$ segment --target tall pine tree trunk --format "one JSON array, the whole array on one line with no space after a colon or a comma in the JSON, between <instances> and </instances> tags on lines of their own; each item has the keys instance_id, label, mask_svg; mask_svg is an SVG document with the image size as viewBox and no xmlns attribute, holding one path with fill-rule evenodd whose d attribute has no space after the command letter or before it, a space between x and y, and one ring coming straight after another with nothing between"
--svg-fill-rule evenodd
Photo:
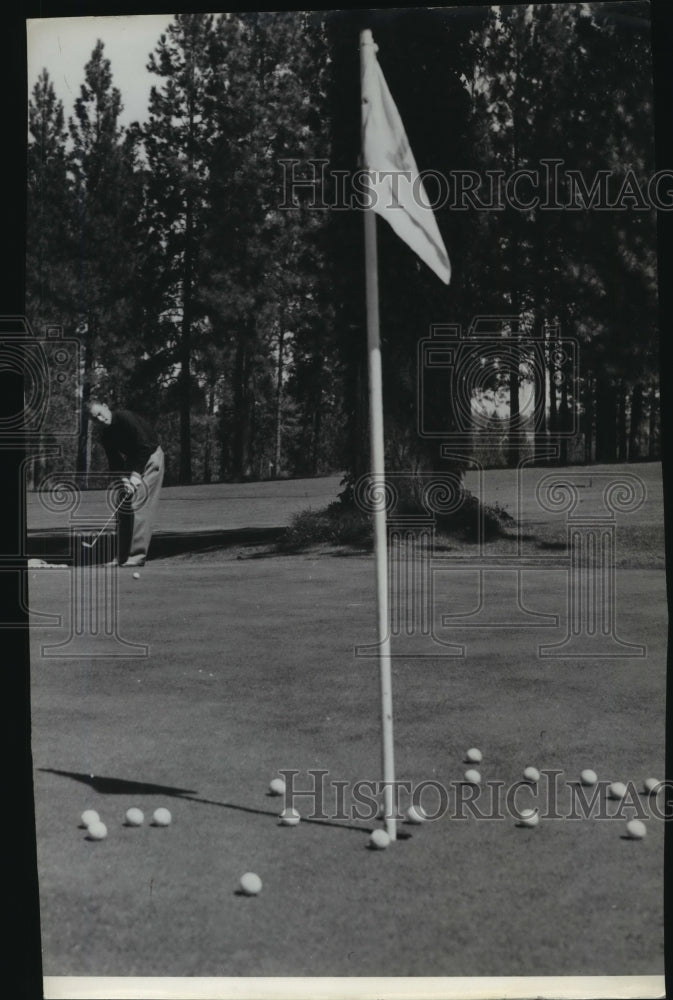
<instances>
[{"instance_id":1,"label":"tall pine tree trunk","mask_svg":"<svg viewBox=\"0 0 673 1000\"><path fill-rule=\"evenodd\" d=\"M547 440L546 388L546 373L544 361L544 341L542 347L541 355L536 355L536 361L539 356L541 363L540 368L536 363L534 368L534 409L535 419L533 439L533 453L534 464L539 464L544 453Z\"/></svg>"},{"instance_id":2,"label":"tall pine tree trunk","mask_svg":"<svg viewBox=\"0 0 673 1000\"><path fill-rule=\"evenodd\" d=\"M311 369L311 399L310 403L311 409L311 435L309 455L309 473L315 477L319 471L322 446L322 439L323 373L323 363L322 350L319 348L314 351Z\"/></svg>"},{"instance_id":3,"label":"tall pine tree trunk","mask_svg":"<svg viewBox=\"0 0 673 1000\"><path fill-rule=\"evenodd\" d=\"M87 408L91 395L94 360L94 348L95 328L93 319L89 318L80 355L80 382L82 387L81 396L80 421L76 465L76 471L81 477L81 485L83 489L87 489L90 457L91 451L89 422Z\"/></svg>"},{"instance_id":4,"label":"tall pine tree trunk","mask_svg":"<svg viewBox=\"0 0 673 1000\"><path fill-rule=\"evenodd\" d=\"M593 458L594 420L594 393L593 378L588 374L585 380L583 389L584 403L583 425L584 441L584 461L588 464L592 464Z\"/></svg>"},{"instance_id":5,"label":"tall pine tree trunk","mask_svg":"<svg viewBox=\"0 0 673 1000\"><path fill-rule=\"evenodd\" d=\"M619 461L623 463L628 461L628 441L627 432L626 405L627 389L624 380L620 380L619 389L618 412L618 455Z\"/></svg>"},{"instance_id":6,"label":"tall pine tree trunk","mask_svg":"<svg viewBox=\"0 0 673 1000\"><path fill-rule=\"evenodd\" d=\"M653 380L651 384L649 403L650 401L649 426L648 456L651 460L658 457L658 450L656 438L657 420L657 409L656 384Z\"/></svg>"},{"instance_id":7,"label":"tall pine tree trunk","mask_svg":"<svg viewBox=\"0 0 673 1000\"><path fill-rule=\"evenodd\" d=\"M192 241L192 231L193 221L191 203L188 201L185 224L185 255L183 269L183 305L180 342L180 361L181 365L178 382L179 388L180 440L180 466L179 481L183 484L192 484L191 428L191 333L193 256Z\"/></svg>"},{"instance_id":8,"label":"tall pine tree trunk","mask_svg":"<svg viewBox=\"0 0 673 1000\"><path fill-rule=\"evenodd\" d=\"M205 430L204 455L204 466L203 477L204 483L209 484L212 480L212 472L211 468L212 454L212 419L214 411L214 386L212 380L208 388L207 405L207 416Z\"/></svg>"},{"instance_id":9,"label":"tall pine tree trunk","mask_svg":"<svg viewBox=\"0 0 673 1000\"><path fill-rule=\"evenodd\" d=\"M567 362L562 362L561 369L561 397L559 419L559 424L561 433L560 450L560 459L561 465L566 466L568 463L568 433L570 426L569 404L568 397L568 381Z\"/></svg>"},{"instance_id":10,"label":"tall pine tree trunk","mask_svg":"<svg viewBox=\"0 0 673 1000\"><path fill-rule=\"evenodd\" d=\"M191 353L189 324L187 320L183 319L180 343L180 354L181 366L178 379L179 393L180 447L179 481L183 484L190 484L192 479L191 444Z\"/></svg>"},{"instance_id":11,"label":"tall pine tree trunk","mask_svg":"<svg viewBox=\"0 0 673 1000\"><path fill-rule=\"evenodd\" d=\"M223 406L219 414L218 427L218 432L220 447L220 480L227 481L232 475L231 429L230 425L227 421L228 410Z\"/></svg>"},{"instance_id":12,"label":"tall pine tree trunk","mask_svg":"<svg viewBox=\"0 0 673 1000\"><path fill-rule=\"evenodd\" d=\"M347 418L346 453L344 457L344 467L350 471L354 482L369 471L369 454L368 439L369 417L368 380L366 346L366 335L362 328L353 324L348 332L350 334L347 355L345 386L345 395Z\"/></svg>"},{"instance_id":13,"label":"tall pine tree trunk","mask_svg":"<svg viewBox=\"0 0 673 1000\"><path fill-rule=\"evenodd\" d=\"M559 429L558 408L556 386L556 377L557 373L555 357L556 349L555 330L552 330L548 345L547 356L549 383L549 427L552 438L558 433ZM550 458L550 462L555 461Z\"/></svg>"},{"instance_id":14,"label":"tall pine tree trunk","mask_svg":"<svg viewBox=\"0 0 673 1000\"><path fill-rule=\"evenodd\" d=\"M249 467L249 460L251 429L250 395L249 390L249 361L247 345L248 339L245 330L238 337L235 356L234 369L233 400L233 416L231 455L232 472L234 479L240 481L246 478Z\"/></svg>"},{"instance_id":15,"label":"tall pine tree trunk","mask_svg":"<svg viewBox=\"0 0 673 1000\"><path fill-rule=\"evenodd\" d=\"M281 319L279 330L276 390L275 411L275 436L273 470L273 477L278 478L280 474L281 462L282 434L283 377L283 358L284 336L284 327L282 317Z\"/></svg>"},{"instance_id":16,"label":"tall pine tree trunk","mask_svg":"<svg viewBox=\"0 0 673 1000\"><path fill-rule=\"evenodd\" d=\"M509 407L510 411L508 453L508 465L513 468L517 467L521 458L519 388L520 384L519 365L521 346L520 323L516 320L516 331L509 332L513 348L512 366L509 377ZM512 221L512 239L510 243L510 298L512 309L512 314L518 316L520 308L520 297L518 283L520 279L519 271L520 221L520 214L515 212ZM516 67L514 89L512 97L513 111L512 168L513 172L520 168L519 155L519 130L521 122L521 107L519 83L520 79L520 53L517 45L515 49L515 63Z\"/></svg>"},{"instance_id":17,"label":"tall pine tree trunk","mask_svg":"<svg viewBox=\"0 0 673 1000\"><path fill-rule=\"evenodd\" d=\"M609 378L600 374L596 381L596 461L600 463L612 462L616 459L617 441L617 427L616 394Z\"/></svg>"},{"instance_id":18,"label":"tall pine tree trunk","mask_svg":"<svg viewBox=\"0 0 673 1000\"><path fill-rule=\"evenodd\" d=\"M509 399L510 419L508 453L508 466L517 468L520 457L520 436L519 373L520 341L520 334L511 333L512 341L511 368L509 376Z\"/></svg>"},{"instance_id":19,"label":"tall pine tree trunk","mask_svg":"<svg viewBox=\"0 0 673 1000\"><path fill-rule=\"evenodd\" d=\"M318 390L318 396L315 401L312 434L311 463L311 474L316 477L319 473L320 467L320 457L322 442L322 392L320 388Z\"/></svg>"},{"instance_id":20,"label":"tall pine tree trunk","mask_svg":"<svg viewBox=\"0 0 673 1000\"><path fill-rule=\"evenodd\" d=\"M644 402L643 385L639 381L634 387L631 399L631 412L629 434L629 461L633 462L641 457L640 453L639 440L641 426L643 418Z\"/></svg>"}]
</instances>

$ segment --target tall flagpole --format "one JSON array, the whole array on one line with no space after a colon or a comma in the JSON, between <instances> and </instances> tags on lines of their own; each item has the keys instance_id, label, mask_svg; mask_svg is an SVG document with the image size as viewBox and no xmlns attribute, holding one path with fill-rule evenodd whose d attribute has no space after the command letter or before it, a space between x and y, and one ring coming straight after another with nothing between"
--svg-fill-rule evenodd
<instances>
[{"instance_id":1,"label":"tall flagpole","mask_svg":"<svg viewBox=\"0 0 673 1000\"><path fill-rule=\"evenodd\" d=\"M395 775L393 729L392 675L391 666L389 617L386 513L384 499L385 460L384 451L382 379L380 340L376 218L373 208L365 208L364 215L365 262L366 274L366 300L370 417L370 461L374 488L380 488L380 502L375 504L374 521L374 545L376 569L377 611L377 635L379 651L382 739L382 764L384 788L383 800L386 831L392 840L396 840L396 823L393 810L393 796ZM365 80L365 71L376 50L371 31L367 29L360 33L360 58L361 82ZM365 96L362 91L362 122L364 126L366 110Z\"/></svg>"}]
</instances>

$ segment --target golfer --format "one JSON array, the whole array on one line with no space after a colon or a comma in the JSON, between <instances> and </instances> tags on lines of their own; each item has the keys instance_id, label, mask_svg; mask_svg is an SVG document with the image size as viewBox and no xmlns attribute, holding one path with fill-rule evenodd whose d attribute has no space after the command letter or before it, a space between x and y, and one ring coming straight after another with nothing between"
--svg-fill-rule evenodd
<instances>
[{"instance_id":1,"label":"golfer","mask_svg":"<svg viewBox=\"0 0 673 1000\"><path fill-rule=\"evenodd\" d=\"M120 477L128 496L120 509L118 521L118 544L116 564L126 567L144 566L152 535L152 528L164 475L164 454L153 429L144 418L128 410L120 409L112 412L106 403L92 400L87 407L88 415L100 428L99 439L105 451L111 472Z\"/></svg>"}]
</instances>

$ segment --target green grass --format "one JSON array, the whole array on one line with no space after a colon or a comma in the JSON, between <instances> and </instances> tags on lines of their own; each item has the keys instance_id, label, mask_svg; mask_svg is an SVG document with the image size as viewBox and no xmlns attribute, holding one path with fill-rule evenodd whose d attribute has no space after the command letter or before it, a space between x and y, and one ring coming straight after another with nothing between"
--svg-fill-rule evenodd
<instances>
[{"instance_id":1,"label":"green grass","mask_svg":"<svg viewBox=\"0 0 673 1000\"><path fill-rule=\"evenodd\" d=\"M71 570L30 571L30 608L64 616L61 629L31 629L32 743L45 975L84 976L536 976L653 975L663 973L663 822L651 818L645 841L624 840L622 821L550 821L525 831L508 821L438 818L381 853L365 849L371 822L310 822L301 799L302 821L296 829L277 826L281 803L267 795L268 783L282 767L298 769L297 785L307 787L309 769L325 768L333 780L380 779L379 671L377 653L355 655L376 640L375 572L371 553L362 550L365 521L320 525L326 502L297 483L283 510L319 509L298 519L297 551L242 546L149 561L137 581L120 571L118 625L122 637L151 647L147 659L49 659L39 646L68 637ZM647 482L648 500L638 512L617 519L617 633L623 640L646 645L645 658L541 659L537 646L562 639L566 623L565 518L542 517L525 490L526 509L516 512L506 472L486 475L483 502L518 517L478 548L466 532L438 538L431 623L440 638L465 645L466 657L454 657L433 635L392 637L396 769L399 780L459 782L466 748L480 746L483 778L516 783L526 766L560 769L569 781L591 766L602 779L632 781L664 776L667 612L660 483L655 467L636 470ZM550 565L523 574L523 604L533 612L560 615L559 628L440 628L442 615L468 613L477 601L477 580L469 559L479 552L488 555L536 554ZM279 524L275 485L257 500L201 490L200 527L223 524L235 502L241 525ZM149 814L160 804L171 809L174 824L165 829L123 827L124 812L133 804ZM91 844L77 824L84 808L97 808L109 828L107 840ZM505 574L494 575L489 596L495 616L510 613L512 596ZM254 900L236 896L239 877L250 869L260 874L265 888ZM176 527L189 525L190 497L187 489L166 505ZM124 782L155 785L147 793Z\"/></svg>"},{"instance_id":2,"label":"green grass","mask_svg":"<svg viewBox=\"0 0 673 1000\"><path fill-rule=\"evenodd\" d=\"M354 645L372 643L376 631L372 557L329 558L301 555L194 564L169 559L145 566L139 582L120 573L119 628L125 639L151 644L147 660L52 660L40 656L39 644L58 635L36 628L32 634L33 747L44 962L46 975L413 976L656 974L663 970L662 871L664 823L650 820L645 842L621 840L622 823L594 821L542 823L536 830L519 830L512 822L438 819L381 853L366 850L368 824L302 822L295 830L276 825L280 804L267 796L268 783L280 768L297 768L299 787L306 788L309 768L326 768L333 779L351 781L380 778L379 683L377 657L355 657ZM430 660L408 658L401 640L392 643L397 778L451 782L462 777L464 749L477 744L484 752L483 777L515 782L526 765L562 769L570 779L590 765L603 778L640 781L663 772L666 592L663 572L632 570L620 572L618 626L623 639L647 643L648 656L639 660L539 660L536 643L552 639L553 630L455 630L468 649L465 659L447 658L430 639ZM66 570L32 573L31 602L42 611L69 614ZM541 612L562 609L566 589L562 577L539 572L527 588L526 601ZM170 807L175 822L168 829L123 828L123 813L132 804L149 813L159 804ZM89 775L193 790L187 795L97 791ZM83 808L97 808L110 830L107 841L89 844L77 825ZM247 869L259 873L265 888L256 900L236 896L239 877ZM436 614L460 604L452 574L440 577ZM79 773L80 781L44 769Z\"/></svg>"}]
</instances>

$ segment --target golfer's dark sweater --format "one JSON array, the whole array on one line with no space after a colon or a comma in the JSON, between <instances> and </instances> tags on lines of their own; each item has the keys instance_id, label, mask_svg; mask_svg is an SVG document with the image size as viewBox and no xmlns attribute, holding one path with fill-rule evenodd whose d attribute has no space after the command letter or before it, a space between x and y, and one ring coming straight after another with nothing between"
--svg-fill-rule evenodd
<instances>
[{"instance_id":1,"label":"golfer's dark sweater","mask_svg":"<svg viewBox=\"0 0 673 1000\"><path fill-rule=\"evenodd\" d=\"M112 413L111 424L102 427L100 439L106 453L111 471L127 473L133 472L142 473L149 458L158 446L159 442L153 429L143 418L127 410L119 410Z\"/></svg>"}]
</instances>

